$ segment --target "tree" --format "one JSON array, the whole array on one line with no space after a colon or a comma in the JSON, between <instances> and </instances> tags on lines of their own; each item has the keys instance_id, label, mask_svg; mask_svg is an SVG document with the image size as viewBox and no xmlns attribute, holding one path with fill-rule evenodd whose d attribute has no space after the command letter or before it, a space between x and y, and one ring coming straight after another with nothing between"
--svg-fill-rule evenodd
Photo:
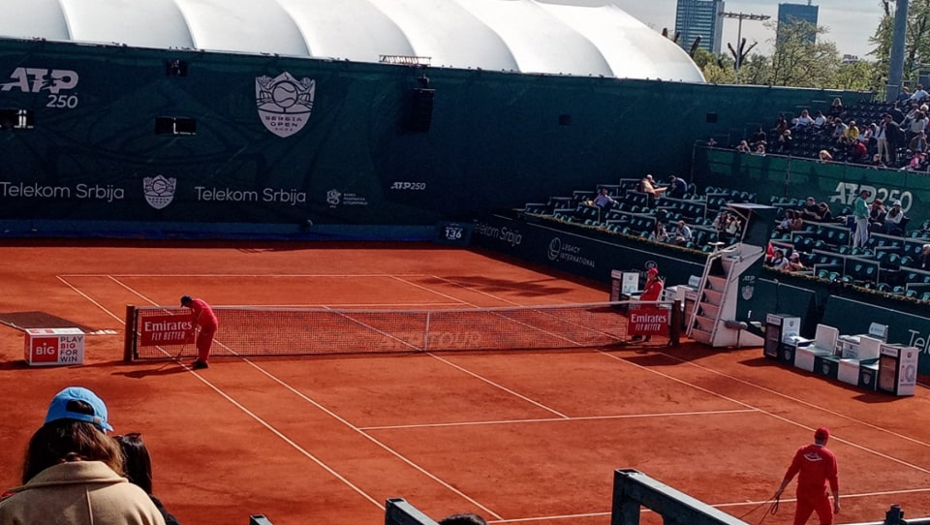
<instances>
[{"instance_id":1,"label":"tree","mask_svg":"<svg viewBox=\"0 0 930 525\"><path fill-rule=\"evenodd\" d=\"M913 82L917 80L918 74L923 64L930 63L930 0L911 0L909 4L905 49L903 78ZM884 15L874 35L869 41L876 46L869 54L876 58L876 67L879 71L887 72L889 68L890 53L893 31L896 0L880 0Z\"/></svg>"},{"instance_id":2,"label":"tree","mask_svg":"<svg viewBox=\"0 0 930 525\"><path fill-rule=\"evenodd\" d=\"M837 74L840 64L839 54L834 43L822 40L816 41L817 36L825 34L827 30L802 20L792 19L778 26L778 34L771 60L771 85L805 87L835 87Z\"/></svg>"}]
</instances>

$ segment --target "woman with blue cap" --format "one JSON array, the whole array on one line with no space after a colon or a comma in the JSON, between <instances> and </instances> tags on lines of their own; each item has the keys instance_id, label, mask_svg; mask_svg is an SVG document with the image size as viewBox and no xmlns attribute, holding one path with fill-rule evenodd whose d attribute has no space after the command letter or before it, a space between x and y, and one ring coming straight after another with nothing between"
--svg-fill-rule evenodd
<instances>
[{"instance_id":1,"label":"woman with blue cap","mask_svg":"<svg viewBox=\"0 0 930 525\"><path fill-rule=\"evenodd\" d=\"M80 387L69 387L58 393L49 406L44 425L36 431L29 442L23 469L23 485L7 492L0 501L0 525L35 525L54 523L58 525L164 525L164 519L146 493L123 477L123 458L119 445L105 433L112 430L104 402L90 390Z\"/></svg>"}]
</instances>

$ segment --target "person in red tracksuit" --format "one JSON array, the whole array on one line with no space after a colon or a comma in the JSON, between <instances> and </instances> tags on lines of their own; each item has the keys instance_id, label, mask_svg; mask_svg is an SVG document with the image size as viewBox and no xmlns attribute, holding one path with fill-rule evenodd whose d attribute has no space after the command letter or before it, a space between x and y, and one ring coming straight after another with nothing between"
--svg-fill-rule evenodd
<instances>
[{"instance_id":1,"label":"person in red tracksuit","mask_svg":"<svg viewBox=\"0 0 930 525\"><path fill-rule=\"evenodd\" d=\"M805 525L812 513L816 511L822 525L832 525L834 521L834 514L840 512L837 460L833 452L826 448L826 443L829 438L829 429L822 427L815 431L815 442L798 449L788 470L774 497L779 498L785 488L797 474L798 475L797 502L794 525ZM833 495L833 505L831 506L827 490L828 483Z\"/></svg>"},{"instance_id":2,"label":"person in red tracksuit","mask_svg":"<svg viewBox=\"0 0 930 525\"><path fill-rule=\"evenodd\" d=\"M198 359L191 364L194 369L203 369L208 367L208 360L214 337L218 328L218 321L210 305L201 299L195 299L190 296L186 295L181 298L181 307L191 308L193 316L192 330L199 326L200 332L196 340L196 346L198 350Z\"/></svg>"}]
</instances>

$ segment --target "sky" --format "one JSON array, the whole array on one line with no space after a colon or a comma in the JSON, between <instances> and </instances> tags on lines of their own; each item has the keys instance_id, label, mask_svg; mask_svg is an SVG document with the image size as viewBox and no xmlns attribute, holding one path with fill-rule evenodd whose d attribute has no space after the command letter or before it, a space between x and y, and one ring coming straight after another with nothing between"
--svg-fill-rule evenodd
<instances>
[{"instance_id":1,"label":"sky","mask_svg":"<svg viewBox=\"0 0 930 525\"><path fill-rule=\"evenodd\" d=\"M820 7L818 25L829 29L826 34L818 36L819 40L834 41L840 54L856 55L864 59L875 60L866 54L873 49L868 40L874 33L883 14L880 0L813 0L812 4ZM677 0L612 0L615 4L658 32L667 27L671 34L674 30ZM769 15L776 21L779 3L795 3L806 4L808 0L725 0L725 11ZM761 22L744 20L742 24L742 36L747 39L747 43L759 42L755 49L765 54L770 54L775 34ZM736 44L738 32L738 19L725 19L722 51L726 51L726 43Z\"/></svg>"}]
</instances>

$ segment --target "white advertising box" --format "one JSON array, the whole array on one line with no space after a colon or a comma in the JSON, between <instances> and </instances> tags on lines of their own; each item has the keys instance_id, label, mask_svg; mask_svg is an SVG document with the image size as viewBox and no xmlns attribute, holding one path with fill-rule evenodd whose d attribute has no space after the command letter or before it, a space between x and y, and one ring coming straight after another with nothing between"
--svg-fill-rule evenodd
<instances>
[{"instance_id":1,"label":"white advertising box","mask_svg":"<svg viewBox=\"0 0 930 525\"><path fill-rule=\"evenodd\" d=\"M30 366L54 366L84 364L84 332L77 328L34 328L25 330L24 358Z\"/></svg>"}]
</instances>

